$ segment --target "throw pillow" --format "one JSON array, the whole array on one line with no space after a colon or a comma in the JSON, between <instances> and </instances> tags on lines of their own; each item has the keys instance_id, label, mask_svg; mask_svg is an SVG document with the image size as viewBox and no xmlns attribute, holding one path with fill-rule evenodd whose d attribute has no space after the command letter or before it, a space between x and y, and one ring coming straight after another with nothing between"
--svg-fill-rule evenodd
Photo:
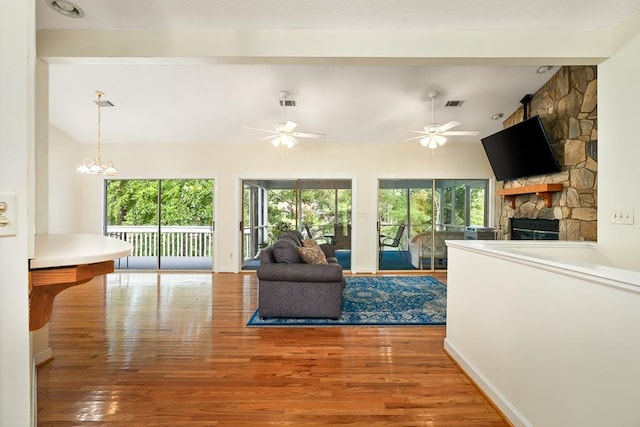
<instances>
[{"instance_id":1,"label":"throw pillow","mask_svg":"<svg viewBox=\"0 0 640 427\"><path fill-rule=\"evenodd\" d=\"M307 239L303 239L302 241L302 245L305 247L319 247L319 246L318 242L314 239L309 238Z\"/></svg>"},{"instance_id":2,"label":"throw pillow","mask_svg":"<svg viewBox=\"0 0 640 427\"><path fill-rule=\"evenodd\" d=\"M302 234L296 231L288 231L281 235L280 238L281 239L285 238L294 241L296 244L296 246L301 246L302 244Z\"/></svg>"},{"instance_id":3,"label":"throw pillow","mask_svg":"<svg viewBox=\"0 0 640 427\"><path fill-rule=\"evenodd\" d=\"M295 242L289 239L280 239L273 245L272 249L273 257L277 263L286 263L290 264L303 262L297 249Z\"/></svg>"},{"instance_id":4,"label":"throw pillow","mask_svg":"<svg viewBox=\"0 0 640 427\"><path fill-rule=\"evenodd\" d=\"M299 253L303 261L309 264L315 264L324 265L328 264L326 257L323 252L319 247L304 247L298 247Z\"/></svg>"}]
</instances>

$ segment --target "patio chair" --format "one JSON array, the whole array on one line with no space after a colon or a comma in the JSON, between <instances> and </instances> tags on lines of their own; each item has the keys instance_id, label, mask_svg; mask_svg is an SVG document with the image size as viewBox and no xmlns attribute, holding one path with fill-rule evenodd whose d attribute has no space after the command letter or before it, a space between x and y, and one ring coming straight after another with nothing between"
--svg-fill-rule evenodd
<instances>
[{"instance_id":1,"label":"patio chair","mask_svg":"<svg viewBox=\"0 0 640 427\"><path fill-rule=\"evenodd\" d=\"M406 251L402 244L402 237L404 233L406 226L405 224L400 224L394 237L383 235L381 233L379 240L379 253L381 258L385 247L395 248L399 251L402 251L405 256L407 255Z\"/></svg>"},{"instance_id":2,"label":"patio chair","mask_svg":"<svg viewBox=\"0 0 640 427\"><path fill-rule=\"evenodd\" d=\"M307 236L307 238L312 239L313 239L313 236L311 232L310 228L308 224L304 224L304 228L306 232Z\"/></svg>"},{"instance_id":3,"label":"patio chair","mask_svg":"<svg viewBox=\"0 0 640 427\"><path fill-rule=\"evenodd\" d=\"M307 236L307 238L313 239L319 242L320 243L333 243L328 238L323 235L316 237L314 237L312 233L308 224L304 224L304 226Z\"/></svg>"}]
</instances>

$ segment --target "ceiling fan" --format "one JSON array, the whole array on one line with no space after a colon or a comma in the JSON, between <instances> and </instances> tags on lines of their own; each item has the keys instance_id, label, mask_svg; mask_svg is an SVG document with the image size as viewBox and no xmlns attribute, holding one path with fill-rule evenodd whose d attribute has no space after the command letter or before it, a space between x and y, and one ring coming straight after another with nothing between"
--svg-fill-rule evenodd
<instances>
[{"instance_id":1,"label":"ceiling fan","mask_svg":"<svg viewBox=\"0 0 640 427\"><path fill-rule=\"evenodd\" d=\"M284 90L280 92L280 101L283 111L283 121L275 125L275 130L250 127L246 127L244 128L267 132L272 134L260 139L263 140L269 140L276 147L281 146L281 145L289 149L301 144L296 138L321 138L327 135L318 133L312 133L296 132L294 131L298 124L294 122L286 120L286 106L295 106L295 101L288 100L289 92Z\"/></svg>"},{"instance_id":2,"label":"ceiling fan","mask_svg":"<svg viewBox=\"0 0 640 427\"><path fill-rule=\"evenodd\" d=\"M424 126L424 130L408 130L409 132L418 133L419 135L405 140L403 141L408 141L416 139L420 139L420 144L431 149L434 149L445 144L447 140L446 136L469 136L478 135L479 131L450 131L462 123L455 121L450 121L444 124L436 123L435 120L435 100L438 93L434 91L429 93L432 104L432 119L430 124Z\"/></svg>"}]
</instances>

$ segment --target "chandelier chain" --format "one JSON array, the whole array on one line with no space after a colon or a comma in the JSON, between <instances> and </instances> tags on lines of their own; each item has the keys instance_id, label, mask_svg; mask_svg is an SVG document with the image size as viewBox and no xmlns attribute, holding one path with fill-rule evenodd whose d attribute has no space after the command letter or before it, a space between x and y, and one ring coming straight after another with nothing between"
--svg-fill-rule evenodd
<instances>
[{"instance_id":1,"label":"chandelier chain","mask_svg":"<svg viewBox=\"0 0 640 427\"><path fill-rule=\"evenodd\" d=\"M100 91L96 91L98 111L97 114L97 159L101 164L101 107L101 99L104 95L104 93Z\"/></svg>"}]
</instances>

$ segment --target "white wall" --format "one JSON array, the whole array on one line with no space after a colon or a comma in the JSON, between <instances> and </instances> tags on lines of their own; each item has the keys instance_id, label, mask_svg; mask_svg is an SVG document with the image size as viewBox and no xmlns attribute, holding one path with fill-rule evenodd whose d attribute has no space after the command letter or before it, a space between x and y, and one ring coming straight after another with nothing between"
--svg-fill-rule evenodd
<instances>
[{"instance_id":1,"label":"white wall","mask_svg":"<svg viewBox=\"0 0 640 427\"><path fill-rule=\"evenodd\" d=\"M33 229L35 184L33 180L34 172L34 90L35 56L34 37L35 1L9 0L3 2L0 17L0 104L0 192L16 192L17 206L9 206L17 212L17 235L10 237L0 237L0 426L23 427L31 424L31 380L30 337L28 331L28 264Z\"/></svg>"},{"instance_id":2,"label":"white wall","mask_svg":"<svg viewBox=\"0 0 640 427\"><path fill-rule=\"evenodd\" d=\"M620 266L638 271L640 267L638 256L640 249L640 192L637 188L640 178L640 143L638 121L640 114L640 85L637 80L640 72L640 18L636 16L633 34L617 53L598 67L599 82L598 93L599 128L598 155L599 178L598 185L598 242L604 252ZM610 223L611 209L630 208L635 210L635 223L631 225L615 225Z\"/></svg>"},{"instance_id":3,"label":"white wall","mask_svg":"<svg viewBox=\"0 0 640 427\"><path fill-rule=\"evenodd\" d=\"M48 233L49 203L48 199L49 193L48 187L49 175L49 92L48 83L49 79L48 64L38 60L36 64L35 79L36 96L35 111L35 157L36 213L36 234ZM34 363L38 365L52 359L52 352L49 346L49 324L31 333L31 350Z\"/></svg>"},{"instance_id":4,"label":"white wall","mask_svg":"<svg viewBox=\"0 0 640 427\"><path fill-rule=\"evenodd\" d=\"M446 349L503 411L516 426L564 427L635 427L640 425L640 387L640 365L637 360L640 350L640 315L640 273L619 272L609 280L597 276L601 270L583 268L577 263L574 271L549 266L549 262L509 258L509 241L488 248L506 252L483 252L463 248L469 241L449 246ZM563 258L571 258L572 247L565 247ZM576 259L584 258L584 251L577 247Z\"/></svg>"},{"instance_id":5,"label":"white wall","mask_svg":"<svg viewBox=\"0 0 640 427\"><path fill-rule=\"evenodd\" d=\"M48 84L49 80L49 65L37 59L36 63L35 82L36 93L35 128L35 143L36 151L35 155L36 167L35 171L36 185L36 220L37 228L36 233L48 233L48 206L49 152L49 88Z\"/></svg>"},{"instance_id":6,"label":"white wall","mask_svg":"<svg viewBox=\"0 0 640 427\"><path fill-rule=\"evenodd\" d=\"M414 142L382 144L339 144L309 142L287 153L277 150L267 142L249 142L242 145L129 144L103 146L103 157L114 161L119 171L118 178L215 178L217 187L216 224L217 257L215 261L216 271L233 272L239 269L240 234L238 225L241 219L241 196L240 179L261 178L345 178L353 180L354 188L353 233L354 269L359 272L372 272L377 266L376 220L377 180L381 178L488 178L492 174L480 144L448 144L433 153ZM100 177L74 175L75 164L80 163L86 154L77 154L67 151L54 155L51 149L52 168L56 171L51 175L50 229L59 232L102 233L103 183ZM57 147L78 147L67 136L51 130L51 145ZM79 183L78 193L69 194L69 184ZM59 159L64 166L54 165ZM72 203L76 209L67 209Z\"/></svg>"},{"instance_id":7,"label":"white wall","mask_svg":"<svg viewBox=\"0 0 640 427\"><path fill-rule=\"evenodd\" d=\"M95 153L91 152L92 147L78 143L55 127L49 125L49 154L48 159L49 179L47 193L48 214L47 221L48 232L54 234L72 232L81 232L85 215L82 213L86 205L82 192L83 186L83 178L88 178L74 173L75 169L86 158L91 158Z\"/></svg>"}]
</instances>

